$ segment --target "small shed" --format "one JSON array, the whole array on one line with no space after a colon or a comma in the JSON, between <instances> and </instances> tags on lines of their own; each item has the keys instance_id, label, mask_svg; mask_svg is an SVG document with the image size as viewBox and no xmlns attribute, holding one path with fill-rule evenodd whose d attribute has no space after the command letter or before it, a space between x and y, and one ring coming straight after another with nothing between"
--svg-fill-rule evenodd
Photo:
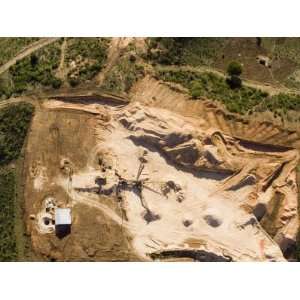
<instances>
[{"instance_id":1,"label":"small shed","mask_svg":"<svg viewBox=\"0 0 300 300\"><path fill-rule=\"evenodd\" d=\"M71 225L72 221L71 214L71 209L69 208L56 208L55 213L55 228L56 236L60 238L62 238L71 233Z\"/></svg>"}]
</instances>

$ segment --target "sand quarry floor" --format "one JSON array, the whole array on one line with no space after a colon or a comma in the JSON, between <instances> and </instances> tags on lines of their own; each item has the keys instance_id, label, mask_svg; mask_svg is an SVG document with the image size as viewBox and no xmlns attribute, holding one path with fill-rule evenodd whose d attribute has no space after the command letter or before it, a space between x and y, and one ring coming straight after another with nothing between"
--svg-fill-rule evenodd
<instances>
[{"instance_id":1,"label":"sand quarry floor","mask_svg":"<svg viewBox=\"0 0 300 300\"><path fill-rule=\"evenodd\" d=\"M45 101L41 110L37 112L32 127L27 148L27 167L28 177L25 191L28 228L36 251L48 258L59 260L146 260L185 257L197 260L229 261L283 261L284 257L279 247L263 229L252 214L240 208L255 188L254 184L245 185L235 190L220 191L220 186L231 175L219 172L192 171L187 168L182 168L170 161L150 142L137 143L135 137L153 139L171 128L174 132L185 131L194 131L196 127L201 125L201 120L188 119L160 108L146 108L136 103L121 107L102 106L94 103L80 104L52 100ZM45 200L53 197L55 207L70 207L72 211L72 230L70 235L62 239L56 238L54 227L43 224ZM137 176L142 165L138 178L142 185L142 195L136 189ZM269 188L260 198L268 199L273 195ZM99 186L96 178L105 178L106 183ZM147 126L143 126L143 117L151 119ZM133 109L141 111L133 117L129 111ZM126 181L127 185L120 188L120 180Z\"/></svg>"}]
</instances>

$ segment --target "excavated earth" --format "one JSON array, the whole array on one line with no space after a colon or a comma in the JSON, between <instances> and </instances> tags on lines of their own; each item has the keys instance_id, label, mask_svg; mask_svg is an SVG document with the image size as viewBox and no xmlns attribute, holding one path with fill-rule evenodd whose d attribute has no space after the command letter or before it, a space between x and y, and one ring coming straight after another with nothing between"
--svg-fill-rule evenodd
<instances>
[{"instance_id":1,"label":"excavated earth","mask_svg":"<svg viewBox=\"0 0 300 300\"><path fill-rule=\"evenodd\" d=\"M35 115L28 141L26 157L26 178L25 189L27 229L36 252L50 260L93 260L97 261L160 260L237 261L284 261L290 249L294 246L299 225L297 200L296 167L299 158L298 151L293 148L266 144L229 134L218 126L210 126L201 114L188 114L182 102L176 107L170 103L169 108L156 105L156 99L138 93L138 85L130 103L116 103L92 101L45 100ZM71 233L63 238L55 236L55 212L56 207L70 207L72 212L72 222Z\"/></svg>"}]
</instances>

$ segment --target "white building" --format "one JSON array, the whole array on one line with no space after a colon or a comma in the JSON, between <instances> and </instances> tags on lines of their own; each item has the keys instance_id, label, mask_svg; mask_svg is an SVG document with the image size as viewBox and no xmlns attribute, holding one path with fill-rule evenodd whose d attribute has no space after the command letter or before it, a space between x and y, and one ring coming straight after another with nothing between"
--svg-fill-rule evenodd
<instances>
[{"instance_id":1,"label":"white building","mask_svg":"<svg viewBox=\"0 0 300 300\"><path fill-rule=\"evenodd\" d=\"M60 238L62 238L71 233L71 225L72 221L71 214L71 209L69 208L56 208L55 213L55 226L56 236Z\"/></svg>"}]
</instances>

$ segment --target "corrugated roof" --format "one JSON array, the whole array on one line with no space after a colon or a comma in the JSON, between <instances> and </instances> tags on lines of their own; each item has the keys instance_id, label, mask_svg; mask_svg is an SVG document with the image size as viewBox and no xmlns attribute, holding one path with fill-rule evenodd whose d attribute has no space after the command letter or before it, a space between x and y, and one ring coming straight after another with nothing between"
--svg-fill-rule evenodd
<instances>
[{"instance_id":1,"label":"corrugated roof","mask_svg":"<svg viewBox=\"0 0 300 300\"><path fill-rule=\"evenodd\" d=\"M55 211L55 224L58 225L71 225L71 209L69 208L57 208Z\"/></svg>"}]
</instances>

